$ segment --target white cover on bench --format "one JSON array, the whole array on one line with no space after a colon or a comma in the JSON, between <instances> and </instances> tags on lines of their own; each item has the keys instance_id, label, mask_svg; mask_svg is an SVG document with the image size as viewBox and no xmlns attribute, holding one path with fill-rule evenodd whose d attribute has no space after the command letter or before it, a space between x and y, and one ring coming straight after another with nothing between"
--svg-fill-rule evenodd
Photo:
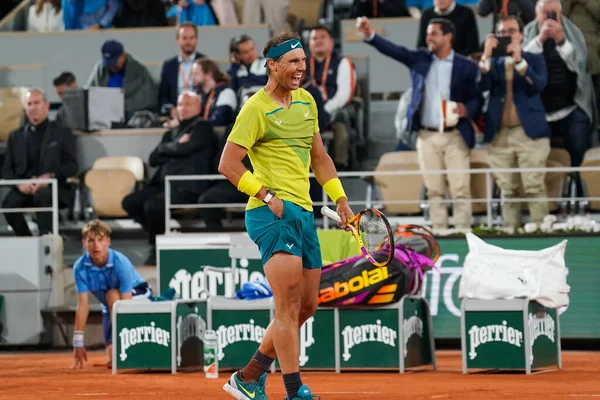
<instances>
[{"instance_id":1,"label":"white cover on bench","mask_svg":"<svg viewBox=\"0 0 600 400\"><path fill-rule=\"evenodd\" d=\"M527 297L537 301L545 307L556 308L568 305L568 295L570 288L566 280L568 272L564 260L567 239L554 246L537 251L513 250L508 250L488 244L472 233L467 233L466 237L468 242L469 252L465 259L459 292L459 298L496 299L507 299L521 297Z\"/></svg>"}]
</instances>

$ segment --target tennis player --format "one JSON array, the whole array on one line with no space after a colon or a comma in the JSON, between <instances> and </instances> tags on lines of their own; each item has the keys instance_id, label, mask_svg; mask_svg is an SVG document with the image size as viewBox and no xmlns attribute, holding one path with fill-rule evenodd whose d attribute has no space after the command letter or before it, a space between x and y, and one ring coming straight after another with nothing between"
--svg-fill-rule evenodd
<instances>
[{"instance_id":1,"label":"tennis player","mask_svg":"<svg viewBox=\"0 0 600 400\"><path fill-rule=\"evenodd\" d=\"M123 254L110 248L111 242L111 228L105 223L97 219L89 222L82 228L82 243L87 252L75 262L73 269L75 284L78 295L78 301L73 339L74 355L74 362L72 368L83 367L84 361L87 361L87 354L84 344L84 333L89 313L89 302L88 293L92 293L101 303L103 332L106 349L109 359L107 366L111 368L112 354L112 332L111 313L113 305L119 299L130 299L151 298L152 290L145 280L138 274L130 260Z\"/></svg>"},{"instance_id":2,"label":"tennis player","mask_svg":"<svg viewBox=\"0 0 600 400\"><path fill-rule=\"evenodd\" d=\"M223 389L238 400L266 400L265 388L266 374L275 357L279 359L288 400L302 400L313 399L310 389L302 383L299 371L299 327L316 312L322 261L309 190L309 167L313 170L318 181L335 204L343 227L353 215L332 160L325 151L319 131L317 107L312 96L299 86L306 67L306 56L298 36L288 31L270 40L263 49L269 76L267 85L251 97L242 108L223 152L218 171L229 179L240 191L250 196L246 209L246 227L249 235L259 248L266 277L272 289L275 303L275 314L256 353L245 368L233 374ZM241 162L247 153L254 168L254 174L247 170Z\"/></svg>"}]
</instances>

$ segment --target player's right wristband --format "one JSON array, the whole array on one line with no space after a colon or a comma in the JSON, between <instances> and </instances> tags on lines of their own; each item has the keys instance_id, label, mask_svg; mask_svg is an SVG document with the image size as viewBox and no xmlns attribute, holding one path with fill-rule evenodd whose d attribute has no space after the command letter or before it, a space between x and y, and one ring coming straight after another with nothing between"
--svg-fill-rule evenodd
<instances>
[{"instance_id":1,"label":"player's right wristband","mask_svg":"<svg viewBox=\"0 0 600 400\"><path fill-rule=\"evenodd\" d=\"M74 331L73 336L73 347L76 348L83 348L84 346L84 332L82 331Z\"/></svg>"},{"instance_id":2,"label":"player's right wristband","mask_svg":"<svg viewBox=\"0 0 600 400\"><path fill-rule=\"evenodd\" d=\"M259 192L262 187L261 183L257 181L253 174L248 170L242 175L239 181L237 186L238 190L246 194L251 197L253 197Z\"/></svg>"}]
</instances>

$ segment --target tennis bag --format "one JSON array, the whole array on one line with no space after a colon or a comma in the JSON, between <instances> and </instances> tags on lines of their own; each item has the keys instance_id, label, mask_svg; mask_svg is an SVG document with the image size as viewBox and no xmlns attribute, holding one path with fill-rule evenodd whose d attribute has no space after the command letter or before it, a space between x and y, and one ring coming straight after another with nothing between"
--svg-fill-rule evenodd
<instances>
[{"instance_id":1,"label":"tennis bag","mask_svg":"<svg viewBox=\"0 0 600 400\"><path fill-rule=\"evenodd\" d=\"M401 244L396 244L393 261L387 267L378 267L372 264L362 255L352 257L323 267L321 275L318 306L334 306L338 307L362 305L383 305L398 302L404 295L414 295L420 292L425 271L436 267L431 259L408 248Z\"/></svg>"}]
</instances>

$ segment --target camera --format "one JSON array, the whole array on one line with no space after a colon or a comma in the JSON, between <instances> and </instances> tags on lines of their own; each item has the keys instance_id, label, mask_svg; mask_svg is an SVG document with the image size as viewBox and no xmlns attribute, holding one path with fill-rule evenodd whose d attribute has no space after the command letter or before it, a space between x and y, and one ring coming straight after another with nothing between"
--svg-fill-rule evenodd
<instances>
[{"instance_id":1,"label":"camera","mask_svg":"<svg viewBox=\"0 0 600 400\"><path fill-rule=\"evenodd\" d=\"M549 11L547 14L547 18L550 19L557 21L557 15L555 11Z\"/></svg>"},{"instance_id":2,"label":"camera","mask_svg":"<svg viewBox=\"0 0 600 400\"><path fill-rule=\"evenodd\" d=\"M504 57L508 55L507 51L507 47L511 42L512 40L510 36L495 36L498 41L498 46L492 50L492 57Z\"/></svg>"}]
</instances>

